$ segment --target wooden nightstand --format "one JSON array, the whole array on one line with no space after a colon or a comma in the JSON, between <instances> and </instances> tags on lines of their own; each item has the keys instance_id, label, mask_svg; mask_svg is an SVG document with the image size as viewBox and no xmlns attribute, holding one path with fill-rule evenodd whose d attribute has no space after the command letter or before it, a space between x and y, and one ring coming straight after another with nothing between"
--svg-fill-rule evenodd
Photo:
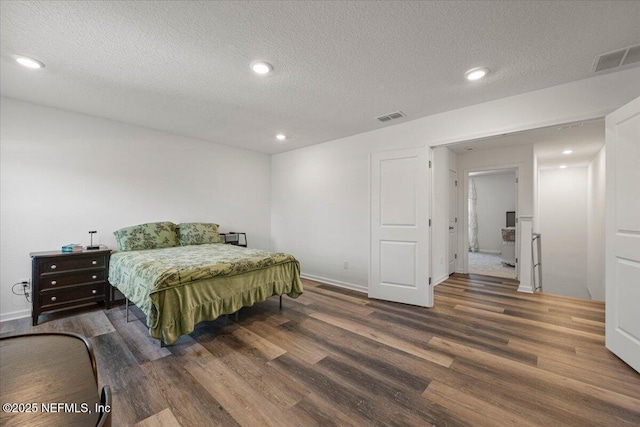
<instances>
[{"instance_id":1,"label":"wooden nightstand","mask_svg":"<svg viewBox=\"0 0 640 427\"><path fill-rule=\"evenodd\" d=\"M68 309L94 302L104 301L107 309L110 308L110 286L108 282L108 271L111 249L101 249L89 251L66 253L59 251L37 252L31 253L32 261L32 322L34 326L38 324L38 316L44 312Z\"/></svg>"}]
</instances>

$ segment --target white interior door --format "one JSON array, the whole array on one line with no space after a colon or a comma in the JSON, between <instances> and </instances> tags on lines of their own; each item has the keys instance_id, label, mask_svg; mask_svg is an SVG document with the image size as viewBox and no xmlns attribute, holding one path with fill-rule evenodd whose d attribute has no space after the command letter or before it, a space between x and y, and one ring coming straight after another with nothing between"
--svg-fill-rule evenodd
<instances>
[{"instance_id":1,"label":"white interior door","mask_svg":"<svg viewBox=\"0 0 640 427\"><path fill-rule=\"evenodd\" d=\"M371 235L369 289L369 297L379 299L421 306L433 306L433 292L429 277L430 273L430 253L429 210L430 189L429 147L419 147L371 154L371 192L370 197Z\"/></svg>"},{"instance_id":2,"label":"white interior door","mask_svg":"<svg viewBox=\"0 0 640 427\"><path fill-rule=\"evenodd\" d=\"M458 230L457 223L457 172L450 170L449 181L449 229L449 267L448 271L450 275L456 271L457 248L457 234Z\"/></svg>"},{"instance_id":3,"label":"white interior door","mask_svg":"<svg viewBox=\"0 0 640 427\"><path fill-rule=\"evenodd\" d=\"M606 117L606 267L605 271L606 301L606 347L640 373L640 133L640 97Z\"/></svg>"}]
</instances>

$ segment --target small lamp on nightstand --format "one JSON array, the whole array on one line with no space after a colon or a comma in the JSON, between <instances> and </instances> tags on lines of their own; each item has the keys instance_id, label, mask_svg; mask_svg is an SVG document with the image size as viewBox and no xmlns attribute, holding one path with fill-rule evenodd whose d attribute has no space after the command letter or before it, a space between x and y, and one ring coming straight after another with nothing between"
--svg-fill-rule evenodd
<instances>
[{"instance_id":1,"label":"small lamp on nightstand","mask_svg":"<svg viewBox=\"0 0 640 427\"><path fill-rule=\"evenodd\" d=\"M91 237L91 241L90 245L85 248L88 250L93 250L100 249L100 246L98 245L93 246L93 235L98 232L96 231L89 231L89 233Z\"/></svg>"}]
</instances>

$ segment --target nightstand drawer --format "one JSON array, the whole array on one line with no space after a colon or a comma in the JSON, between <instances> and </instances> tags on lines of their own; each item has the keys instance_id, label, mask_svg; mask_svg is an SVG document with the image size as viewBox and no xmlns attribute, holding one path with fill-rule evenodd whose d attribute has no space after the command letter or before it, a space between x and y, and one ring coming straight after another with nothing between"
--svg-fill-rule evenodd
<instances>
[{"instance_id":1,"label":"nightstand drawer","mask_svg":"<svg viewBox=\"0 0 640 427\"><path fill-rule=\"evenodd\" d=\"M93 284L67 287L58 289L43 290L40 295L40 299L42 303L42 307L45 308L55 305L80 300L84 300L94 298L104 298L105 294L105 282Z\"/></svg>"},{"instance_id":2,"label":"nightstand drawer","mask_svg":"<svg viewBox=\"0 0 640 427\"><path fill-rule=\"evenodd\" d=\"M106 272L104 268L100 270L88 271L78 271L59 274L43 274L40 278L40 288L44 290L45 289L59 288L64 286L85 284L95 282L106 281Z\"/></svg>"},{"instance_id":3,"label":"nightstand drawer","mask_svg":"<svg viewBox=\"0 0 640 427\"><path fill-rule=\"evenodd\" d=\"M40 274L50 273L54 272L74 270L83 269L105 267L106 263L106 259L103 255L99 255L91 257L75 257L51 259L43 260L40 267Z\"/></svg>"}]
</instances>

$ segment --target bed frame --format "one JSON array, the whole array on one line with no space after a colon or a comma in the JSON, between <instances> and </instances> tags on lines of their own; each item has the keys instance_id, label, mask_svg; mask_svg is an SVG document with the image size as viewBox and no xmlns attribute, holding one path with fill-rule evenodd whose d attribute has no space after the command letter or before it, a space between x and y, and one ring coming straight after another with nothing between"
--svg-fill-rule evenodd
<instances>
[{"instance_id":1,"label":"bed frame","mask_svg":"<svg viewBox=\"0 0 640 427\"><path fill-rule=\"evenodd\" d=\"M130 323L129 314L129 308L130 300L125 297L125 307L126 319L126 323ZM172 346L174 344L167 344L160 338L160 347L163 348L168 346ZM241 309L240 309L234 313L234 321L237 322L239 321L239 313ZM279 295L279 310L282 310L282 305L283 295ZM228 324L229 314L225 314L225 324Z\"/></svg>"}]
</instances>

